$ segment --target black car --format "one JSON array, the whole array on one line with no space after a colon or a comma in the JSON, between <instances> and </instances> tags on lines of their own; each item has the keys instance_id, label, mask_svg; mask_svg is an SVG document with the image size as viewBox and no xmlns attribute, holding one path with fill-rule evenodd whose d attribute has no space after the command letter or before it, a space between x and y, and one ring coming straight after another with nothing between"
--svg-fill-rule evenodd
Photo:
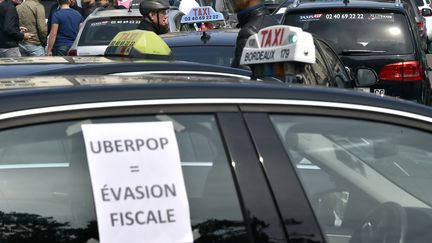
<instances>
[{"instance_id":1,"label":"black car","mask_svg":"<svg viewBox=\"0 0 432 243\"><path fill-rule=\"evenodd\" d=\"M359 243L364 242L431 242L432 212L431 177L432 111L429 107L388 97L382 97L339 89L283 85L217 78L194 77L180 74L172 77L154 75L145 77L92 76L18 78L0 79L0 84L10 84L0 88L0 192L1 242L85 243L110 242L203 242L226 243L278 242L282 243L297 242ZM32 83L34 87L24 86L26 82Z\"/></svg>"},{"instance_id":2,"label":"black car","mask_svg":"<svg viewBox=\"0 0 432 243\"><path fill-rule=\"evenodd\" d=\"M421 47L416 24L410 21L409 14L401 4L397 2L347 1L341 2L306 2L292 8L288 8L285 14L283 23L300 27L306 31L317 34L327 41L341 58L344 64L351 68L362 67L372 67L378 75L379 83L370 87L370 92L394 96L409 100L413 100L425 104L430 104L431 83L427 74L429 69L425 55Z\"/></svg>"},{"instance_id":3,"label":"black car","mask_svg":"<svg viewBox=\"0 0 432 243\"><path fill-rule=\"evenodd\" d=\"M239 29L215 29L215 30L200 32L195 31L187 32L178 32L161 35L166 44L170 47L174 59L177 60L226 66L230 66L233 59L236 44L236 40ZM295 73L295 75L300 75L304 77L302 83L309 85L320 85L343 88L352 88L357 86L356 81L329 45L323 40L315 36L314 41L316 52L316 61L310 68L306 68L302 73ZM353 73L356 71L353 68Z\"/></svg>"},{"instance_id":4,"label":"black car","mask_svg":"<svg viewBox=\"0 0 432 243\"><path fill-rule=\"evenodd\" d=\"M0 77L44 76L51 75L68 75L72 74L91 75L139 75L156 74L174 75L180 73L198 74L216 76L234 77L246 79L250 79L251 75L250 71L246 70L214 65L181 61L163 60L151 59L153 60L146 60L141 58L97 57L86 56L78 57L67 56L65 57L28 57L6 58L0 58Z\"/></svg>"}]
</instances>

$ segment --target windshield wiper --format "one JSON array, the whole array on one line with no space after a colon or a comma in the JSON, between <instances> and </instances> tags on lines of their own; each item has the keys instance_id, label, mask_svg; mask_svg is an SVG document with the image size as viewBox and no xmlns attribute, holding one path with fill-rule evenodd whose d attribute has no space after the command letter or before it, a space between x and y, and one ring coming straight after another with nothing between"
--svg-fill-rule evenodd
<instances>
[{"instance_id":1,"label":"windshield wiper","mask_svg":"<svg viewBox=\"0 0 432 243\"><path fill-rule=\"evenodd\" d=\"M348 49L344 49L343 51L342 49L342 54L363 54L380 53L385 53L388 51L378 50L362 50Z\"/></svg>"}]
</instances>

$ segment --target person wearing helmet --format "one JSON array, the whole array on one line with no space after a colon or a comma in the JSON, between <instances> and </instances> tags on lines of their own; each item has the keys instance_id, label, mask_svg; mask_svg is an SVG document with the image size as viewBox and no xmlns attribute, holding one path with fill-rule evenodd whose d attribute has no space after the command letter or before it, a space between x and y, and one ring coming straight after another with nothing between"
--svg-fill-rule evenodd
<instances>
[{"instance_id":1,"label":"person wearing helmet","mask_svg":"<svg viewBox=\"0 0 432 243\"><path fill-rule=\"evenodd\" d=\"M144 18L141 22L137 28L138 29L152 31L159 35L162 34L167 33L169 29L168 20L166 13L167 9L169 9L169 2L166 0L142 0L139 6L140 13L142 14Z\"/></svg>"},{"instance_id":2,"label":"person wearing helmet","mask_svg":"<svg viewBox=\"0 0 432 243\"><path fill-rule=\"evenodd\" d=\"M234 0L234 9L237 14L238 23L237 27L241 28L238 34L236 42L236 47L233 60L231 64L232 67L240 68L246 68L240 65L240 60L243 49L246 44L248 38L252 35L258 33L259 30L266 27L278 24L277 20L273 18L269 11L262 1L263 0Z\"/></svg>"}]
</instances>

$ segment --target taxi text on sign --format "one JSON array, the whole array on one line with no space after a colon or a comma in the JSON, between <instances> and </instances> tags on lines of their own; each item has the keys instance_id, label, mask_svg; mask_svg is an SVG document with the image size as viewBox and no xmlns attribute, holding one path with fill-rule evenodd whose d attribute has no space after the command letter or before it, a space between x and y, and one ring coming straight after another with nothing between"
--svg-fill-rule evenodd
<instances>
[{"instance_id":1,"label":"taxi text on sign","mask_svg":"<svg viewBox=\"0 0 432 243\"><path fill-rule=\"evenodd\" d=\"M296 62L315 63L315 47L313 42L313 38L311 34L303 31L297 27L281 25L275 25L277 26L272 26L261 29L258 33L249 37L243 50L240 64L244 65L255 64L271 63L295 61Z\"/></svg>"},{"instance_id":2,"label":"taxi text on sign","mask_svg":"<svg viewBox=\"0 0 432 243\"><path fill-rule=\"evenodd\" d=\"M82 126L96 207L100 241L102 243L116 243L120 242L135 243L155 243L192 242L193 238L191 228L188 201L181 166L179 152L172 122L144 122L142 123L86 124Z\"/></svg>"}]
</instances>

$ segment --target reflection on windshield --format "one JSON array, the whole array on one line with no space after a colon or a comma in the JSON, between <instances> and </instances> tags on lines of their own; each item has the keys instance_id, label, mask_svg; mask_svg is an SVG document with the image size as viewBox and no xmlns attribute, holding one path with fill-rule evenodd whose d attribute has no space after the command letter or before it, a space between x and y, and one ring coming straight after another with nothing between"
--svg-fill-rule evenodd
<instances>
[{"instance_id":1,"label":"reflection on windshield","mask_svg":"<svg viewBox=\"0 0 432 243\"><path fill-rule=\"evenodd\" d=\"M373 224L382 225L385 229L373 231L381 237L387 234L396 234L395 239L406 233L390 230L401 227L397 220L406 217L416 220L411 223L417 225L421 224L417 217L432 214L432 192L430 188L432 181L432 153L430 149L432 145L432 137L430 133L405 127L373 122L338 118L285 116L275 114L271 119L278 133L295 168L317 218L325 233L329 242L341 242L341 238L352 240L343 241L351 243L366 242L371 242L364 239L365 229L361 227L371 222L371 227L381 227ZM419 242L419 238L424 232L413 234L412 242ZM422 225L431 225L429 221Z\"/></svg>"}]
</instances>

